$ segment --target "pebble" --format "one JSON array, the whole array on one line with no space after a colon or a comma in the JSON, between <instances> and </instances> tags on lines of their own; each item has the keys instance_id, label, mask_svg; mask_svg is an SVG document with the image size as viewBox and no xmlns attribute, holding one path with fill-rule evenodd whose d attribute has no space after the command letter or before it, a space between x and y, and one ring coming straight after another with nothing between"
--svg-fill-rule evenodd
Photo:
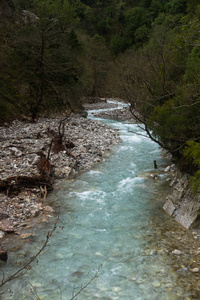
<instances>
[{"instance_id":1,"label":"pebble","mask_svg":"<svg viewBox=\"0 0 200 300\"><path fill-rule=\"evenodd\" d=\"M193 273L198 273L199 272L199 268L197 267L194 268L189 270Z\"/></svg>"},{"instance_id":2,"label":"pebble","mask_svg":"<svg viewBox=\"0 0 200 300\"><path fill-rule=\"evenodd\" d=\"M33 234L29 233L24 233L19 236L23 239L24 239L34 236Z\"/></svg>"},{"instance_id":3,"label":"pebble","mask_svg":"<svg viewBox=\"0 0 200 300\"><path fill-rule=\"evenodd\" d=\"M182 253L180 250L176 249L171 252L176 255L181 255Z\"/></svg>"},{"instance_id":4,"label":"pebble","mask_svg":"<svg viewBox=\"0 0 200 300\"><path fill-rule=\"evenodd\" d=\"M43 207L44 211L49 212L55 212L55 211L52 207L48 206L44 206L46 207Z\"/></svg>"}]
</instances>

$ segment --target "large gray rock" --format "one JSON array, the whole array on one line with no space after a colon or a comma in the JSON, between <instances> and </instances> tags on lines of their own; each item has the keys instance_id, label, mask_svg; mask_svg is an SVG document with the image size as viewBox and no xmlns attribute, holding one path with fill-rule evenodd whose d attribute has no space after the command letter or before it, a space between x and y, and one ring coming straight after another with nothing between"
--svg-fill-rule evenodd
<instances>
[{"instance_id":1,"label":"large gray rock","mask_svg":"<svg viewBox=\"0 0 200 300\"><path fill-rule=\"evenodd\" d=\"M188 201L191 199L184 199L180 205L180 208L177 210L175 220L179 223L185 228L188 229L196 219L198 214L199 207L200 207L199 203L195 200L191 201Z\"/></svg>"},{"instance_id":2,"label":"large gray rock","mask_svg":"<svg viewBox=\"0 0 200 300\"><path fill-rule=\"evenodd\" d=\"M177 184L174 185L172 189L173 189L171 195L168 195L167 200L164 205L163 208L164 209L166 213L175 218L175 220L185 228L188 229L193 223L196 219L200 208L200 196L198 195L194 195L191 190L189 184L189 176L186 174L182 174L178 172L176 175Z\"/></svg>"},{"instance_id":3,"label":"large gray rock","mask_svg":"<svg viewBox=\"0 0 200 300\"><path fill-rule=\"evenodd\" d=\"M165 203L163 207L163 208L168 215L172 216L176 208L173 202L171 201L173 200L168 199Z\"/></svg>"}]
</instances>

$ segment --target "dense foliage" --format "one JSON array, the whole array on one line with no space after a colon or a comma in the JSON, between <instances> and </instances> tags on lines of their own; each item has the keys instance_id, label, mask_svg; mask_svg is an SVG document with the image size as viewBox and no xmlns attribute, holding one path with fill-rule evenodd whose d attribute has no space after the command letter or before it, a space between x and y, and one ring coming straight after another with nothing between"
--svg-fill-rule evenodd
<instances>
[{"instance_id":1,"label":"dense foliage","mask_svg":"<svg viewBox=\"0 0 200 300\"><path fill-rule=\"evenodd\" d=\"M200 6L198 0L144 0L140 1L134 0L92 0L27 0L0 0L1 23L0 28L0 116L2 121L15 117L29 115L34 119L43 112L65 109L69 105L80 109L80 99L85 96L103 96L107 95L121 97L131 103L131 108L137 110L140 114L139 121L144 123L145 128L151 137L163 147L169 150L179 161L183 169L194 175L193 185L196 190L200 189L199 168L200 146Z\"/></svg>"}]
</instances>

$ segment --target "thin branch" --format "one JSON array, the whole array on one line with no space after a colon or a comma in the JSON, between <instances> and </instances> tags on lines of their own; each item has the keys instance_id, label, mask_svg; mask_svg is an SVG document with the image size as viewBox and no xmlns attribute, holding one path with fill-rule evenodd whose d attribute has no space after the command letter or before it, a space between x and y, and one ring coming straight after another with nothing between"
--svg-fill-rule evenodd
<instances>
[{"instance_id":1,"label":"thin branch","mask_svg":"<svg viewBox=\"0 0 200 300\"><path fill-rule=\"evenodd\" d=\"M32 287L31 288L30 290L34 297L38 300L40 300L39 296L38 295L35 287L28 281L25 283L28 284Z\"/></svg>"},{"instance_id":2,"label":"thin branch","mask_svg":"<svg viewBox=\"0 0 200 300\"><path fill-rule=\"evenodd\" d=\"M170 151L171 149L168 147L167 147L162 143L155 138L154 138L150 132L150 131L147 126L147 125L144 120L143 120L136 115L136 113L134 113L133 109L130 109L131 114L136 118L136 120L143 124L145 127L146 128L139 127L141 128L146 131L146 132L151 140L155 142L161 147L165 149Z\"/></svg>"},{"instance_id":3,"label":"thin branch","mask_svg":"<svg viewBox=\"0 0 200 300\"><path fill-rule=\"evenodd\" d=\"M74 295L73 296L71 299L72 300L76 298L85 288L87 288L88 285L96 278L97 278L97 277L102 266L102 263L99 268L95 274L86 285L82 286L78 292ZM73 295L75 290L74 288Z\"/></svg>"},{"instance_id":4,"label":"thin branch","mask_svg":"<svg viewBox=\"0 0 200 300\"><path fill-rule=\"evenodd\" d=\"M49 232L48 233L46 237L46 240L43 245L40 249L25 265L19 269L13 274L6 279L1 281L0 288L6 284L6 283L19 277L23 275L30 269L30 265L42 252L46 247L48 243L50 238L55 230L56 230L58 221L59 219L59 213L54 224L53 229Z\"/></svg>"}]
</instances>

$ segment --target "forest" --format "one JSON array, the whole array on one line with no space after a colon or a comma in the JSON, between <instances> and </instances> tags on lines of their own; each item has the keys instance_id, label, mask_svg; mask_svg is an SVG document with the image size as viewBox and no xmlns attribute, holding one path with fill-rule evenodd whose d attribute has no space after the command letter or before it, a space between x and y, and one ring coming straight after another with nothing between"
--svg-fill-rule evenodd
<instances>
[{"instance_id":1,"label":"forest","mask_svg":"<svg viewBox=\"0 0 200 300\"><path fill-rule=\"evenodd\" d=\"M0 121L1 125L16 118L35 121L38 117L71 109L75 111L81 111L83 100L92 97L117 97L130 103L131 112L153 140L171 153L181 169L191 175L191 182L194 192L200 192L200 6L198 0L145 0L141 1L133 0L92 0L0 0L0 66Z\"/></svg>"}]
</instances>

